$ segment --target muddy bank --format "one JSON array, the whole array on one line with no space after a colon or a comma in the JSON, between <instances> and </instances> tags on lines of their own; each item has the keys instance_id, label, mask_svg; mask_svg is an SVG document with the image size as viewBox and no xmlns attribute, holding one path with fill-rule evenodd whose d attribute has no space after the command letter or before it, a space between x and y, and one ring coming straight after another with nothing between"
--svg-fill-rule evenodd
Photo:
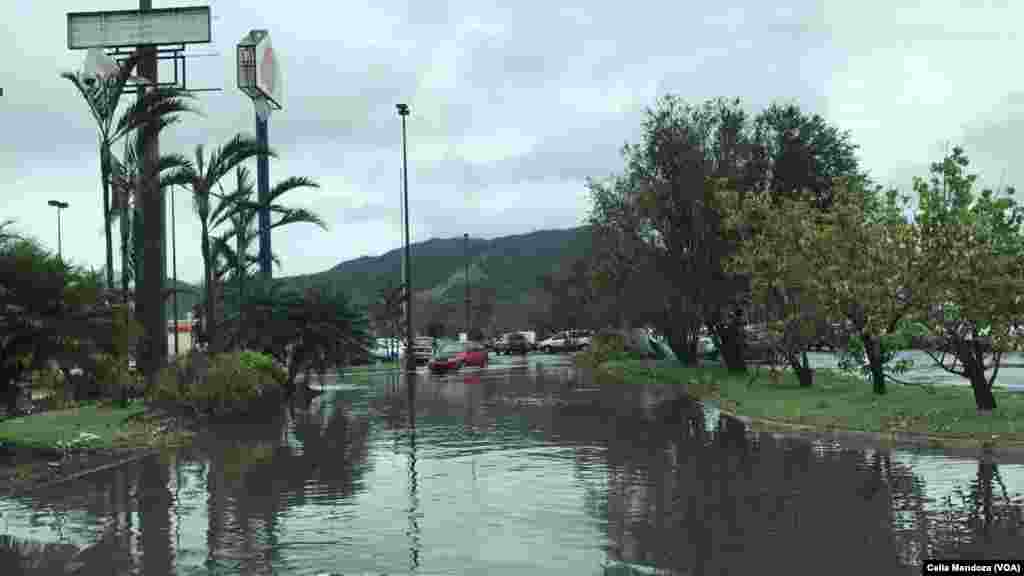
<instances>
[{"instance_id":1,"label":"muddy bank","mask_svg":"<svg viewBox=\"0 0 1024 576\"><path fill-rule=\"evenodd\" d=\"M82 476L121 465L157 454L164 448L180 446L190 442L201 424L199 420L185 414L160 408L153 408L129 420L147 432L132 436L131 441L116 447L92 448L82 448L65 451L55 448L26 447L13 444L0 444L0 497L23 494L76 479Z\"/></svg>"}]
</instances>

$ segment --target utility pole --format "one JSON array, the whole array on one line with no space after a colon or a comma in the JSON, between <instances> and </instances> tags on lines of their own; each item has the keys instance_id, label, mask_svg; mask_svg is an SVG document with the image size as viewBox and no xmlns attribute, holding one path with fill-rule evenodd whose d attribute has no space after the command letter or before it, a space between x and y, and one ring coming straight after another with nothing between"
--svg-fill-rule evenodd
<instances>
[{"instance_id":1,"label":"utility pole","mask_svg":"<svg viewBox=\"0 0 1024 576\"><path fill-rule=\"evenodd\" d=\"M465 271L465 308L466 320L465 324L466 330L466 335L467 343L470 339L471 327L471 305L470 288L469 265L468 242L468 233L464 233L464 249Z\"/></svg>"},{"instance_id":2,"label":"utility pole","mask_svg":"<svg viewBox=\"0 0 1024 576\"><path fill-rule=\"evenodd\" d=\"M68 203L55 200L51 200L47 202L49 206L57 208L58 234L58 257L61 262L63 262L62 253L62 232L61 211L69 207Z\"/></svg>"},{"instance_id":3,"label":"utility pole","mask_svg":"<svg viewBox=\"0 0 1024 576\"><path fill-rule=\"evenodd\" d=\"M178 279L176 265L176 237L175 214L175 187L171 186L171 219L172 251L172 264L173 286L174 290L172 298L173 306L174 328L174 351L176 362L179 357L179 330L178 325L179 319L178 296Z\"/></svg>"},{"instance_id":4,"label":"utility pole","mask_svg":"<svg viewBox=\"0 0 1024 576\"><path fill-rule=\"evenodd\" d=\"M402 147L403 181L404 227L405 232L404 253L404 287L406 335L407 340L406 349L406 362L407 370L413 373L416 369L416 362L414 350L414 341L412 323L412 288L409 223L408 186L407 157L406 132L406 118L410 112L407 104L397 104L396 107L402 120Z\"/></svg>"}]
</instances>

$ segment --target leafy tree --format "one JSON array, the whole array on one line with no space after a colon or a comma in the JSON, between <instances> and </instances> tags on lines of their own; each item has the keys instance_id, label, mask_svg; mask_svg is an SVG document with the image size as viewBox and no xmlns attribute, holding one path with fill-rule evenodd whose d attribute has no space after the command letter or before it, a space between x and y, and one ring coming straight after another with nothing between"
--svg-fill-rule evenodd
<instances>
[{"instance_id":1,"label":"leafy tree","mask_svg":"<svg viewBox=\"0 0 1024 576\"><path fill-rule=\"evenodd\" d=\"M643 286L656 288L646 299L662 308L653 317L685 363L696 361L697 331L705 323L722 344L723 361L733 370L744 370L742 316L737 310L749 305L748 278L727 273L723 265L738 240L721 229L722 215L715 206L715 191L723 187L742 194L765 192L777 197L812 194L819 209L829 207L833 179L863 180L849 135L829 126L820 116L803 114L797 106L774 104L751 120L736 100L715 99L693 107L672 96L665 96L647 114L640 144L626 147L627 169L623 176L606 183L590 182L594 212L590 215L598 264L595 278L602 292L623 295L641 266L650 269ZM654 272L661 273L661 281L653 281Z\"/></svg>"},{"instance_id":2,"label":"leafy tree","mask_svg":"<svg viewBox=\"0 0 1024 576\"><path fill-rule=\"evenodd\" d=\"M784 337L784 350L804 385L810 385L809 368L804 358L798 359L795 353L807 344L807 335L813 334L813 317L819 314L839 324L862 342L875 394L885 394L885 363L888 350L886 337L895 333L912 310L912 273L919 260L916 230L901 214L895 191L883 195L879 189L865 189L863 182L840 182L831 193L832 205L827 213L818 209L813 196L777 198L767 191L743 196L733 191L722 192L723 203L729 206L728 226L732 229L756 230L756 235L746 239L728 263L732 270L750 277L753 291L761 301L779 306L781 314L775 333ZM809 308L816 311L812 316L806 312Z\"/></svg>"},{"instance_id":3,"label":"leafy tree","mask_svg":"<svg viewBox=\"0 0 1024 576\"><path fill-rule=\"evenodd\" d=\"M115 294L104 290L102 276L70 265L45 250L34 240L11 233L4 225L0 241L0 390L4 393L9 413L16 407L17 383L29 370L43 368L52 360L81 367L86 374L95 378L102 369L100 358L102 354L123 357L138 336L138 327L132 323L127 310L122 306L114 305Z\"/></svg>"},{"instance_id":4,"label":"leafy tree","mask_svg":"<svg viewBox=\"0 0 1024 576\"><path fill-rule=\"evenodd\" d=\"M851 181L865 178L860 169L856 154L857 146L851 141L849 133L830 125L821 115L804 113L796 104L773 103L755 118L752 137L753 149L748 170L748 188L755 190L771 190L776 197L810 194L816 207L827 210L833 203L834 180L841 178Z\"/></svg>"},{"instance_id":5,"label":"leafy tree","mask_svg":"<svg viewBox=\"0 0 1024 576\"><path fill-rule=\"evenodd\" d=\"M353 359L365 355L371 346L366 313L353 306L345 294L330 287L309 289L302 293L285 289L280 281L260 281L254 287L254 293L246 305L246 316L262 329L243 334L245 348L265 351L287 367L288 377L286 388L289 394L296 392L296 375L314 368L322 374L330 367L344 367Z\"/></svg>"},{"instance_id":6,"label":"leafy tree","mask_svg":"<svg viewBox=\"0 0 1024 576\"><path fill-rule=\"evenodd\" d=\"M1008 195L999 197L990 190L974 193L977 175L967 173L969 162L963 150L957 147L939 163L932 164L930 182L916 177L913 187L920 200L915 219L921 230L922 252L915 288L920 295L917 317L939 341L938 349L927 351L939 366L970 381L978 410L988 411L997 407L991 387L997 376L1002 356L1009 351L1020 349L1024 341L1017 326L1024 314L1024 303L1019 295L1024 289L1024 240L1020 227L1024 217L1024 209Z\"/></svg>"},{"instance_id":7,"label":"leafy tree","mask_svg":"<svg viewBox=\"0 0 1024 576\"><path fill-rule=\"evenodd\" d=\"M590 328L592 323L588 313L588 306L592 299L592 285L591 274L588 263L585 259L577 258L563 264L558 271L541 276L538 280L541 290L546 294L548 306L547 313L552 325L559 328Z\"/></svg>"}]
</instances>

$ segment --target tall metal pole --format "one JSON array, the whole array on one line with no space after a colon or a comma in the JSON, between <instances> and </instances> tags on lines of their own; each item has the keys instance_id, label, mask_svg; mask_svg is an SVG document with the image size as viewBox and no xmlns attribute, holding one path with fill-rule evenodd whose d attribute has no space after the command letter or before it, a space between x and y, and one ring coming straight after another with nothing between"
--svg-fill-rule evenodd
<instances>
[{"instance_id":1,"label":"tall metal pole","mask_svg":"<svg viewBox=\"0 0 1024 576\"><path fill-rule=\"evenodd\" d=\"M63 262L62 253L62 234L61 230L62 226L61 219L61 207L58 207L57 211L58 223L58 256L60 261Z\"/></svg>"},{"instance_id":2,"label":"tall metal pole","mask_svg":"<svg viewBox=\"0 0 1024 576\"><path fill-rule=\"evenodd\" d=\"M257 158L257 184L260 207L258 215L259 231L259 257L261 277L265 280L271 279L272 273L269 200L269 158L266 152L268 145L268 128L269 114L263 117L257 112L256 117L256 138L263 151Z\"/></svg>"},{"instance_id":3,"label":"tall metal pole","mask_svg":"<svg viewBox=\"0 0 1024 576\"><path fill-rule=\"evenodd\" d=\"M468 233L464 233L464 249L465 271L465 307L466 321L465 325L466 329L466 338L469 342L471 329L470 292L468 241Z\"/></svg>"},{"instance_id":4,"label":"tall metal pole","mask_svg":"<svg viewBox=\"0 0 1024 576\"><path fill-rule=\"evenodd\" d=\"M178 296L178 279L176 265L176 237L175 214L175 186L171 186L171 205L172 269L173 284L174 291L172 296L174 324L174 350L175 358L178 358L180 353L178 326L179 319Z\"/></svg>"},{"instance_id":5,"label":"tall metal pole","mask_svg":"<svg viewBox=\"0 0 1024 576\"><path fill-rule=\"evenodd\" d=\"M63 262L62 253L62 228L61 211L69 206L69 204L65 202L54 200L49 200L47 204L52 207L57 208L58 232L58 257L61 262Z\"/></svg>"},{"instance_id":6,"label":"tall metal pole","mask_svg":"<svg viewBox=\"0 0 1024 576\"><path fill-rule=\"evenodd\" d=\"M403 181L404 227L405 232L404 253L405 300L406 304L405 315L407 344L406 353L406 360L407 370L416 371L416 361L413 347L414 343L412 323L412 290L410 244L409 220L408 185L406 130L406 118L410 112L407 104L397 104L398 112L402 119L402 147Z\"/></svg>"}]
</instances>

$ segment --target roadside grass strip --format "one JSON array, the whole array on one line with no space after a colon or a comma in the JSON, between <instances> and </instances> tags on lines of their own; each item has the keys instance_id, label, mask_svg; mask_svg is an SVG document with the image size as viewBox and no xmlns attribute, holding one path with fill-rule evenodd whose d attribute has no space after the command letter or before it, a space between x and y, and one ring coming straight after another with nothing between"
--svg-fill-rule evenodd
<instances>
[{"instance_id":1,"label":"roadside grass strip","mask_svg":"<svg viewBox=\"0 0 1024 576\"><path fill-rule=\"evenodd\" d=\"M850 430L883 433L904 433L925 435L936 439L977 441L1005 445L1024 444L1024 394L994 388L998 408L989 413L981 413L976 409L972 389L967 386L910 386L887 382L887 394L879 396L873 393L869 382L856 376L826 369L815 370L812 388L800 388L796 377L788 371L773 375L764 367L750 368L748 374L731 374L723 367L685 367L673 362L659 361L622 360L608 362L599 366L600 377L623 383L656 383L681 385L693 398L714 400L724 409L755 420L777 421L828 430Z\"/></svg>"}]
</instances>

